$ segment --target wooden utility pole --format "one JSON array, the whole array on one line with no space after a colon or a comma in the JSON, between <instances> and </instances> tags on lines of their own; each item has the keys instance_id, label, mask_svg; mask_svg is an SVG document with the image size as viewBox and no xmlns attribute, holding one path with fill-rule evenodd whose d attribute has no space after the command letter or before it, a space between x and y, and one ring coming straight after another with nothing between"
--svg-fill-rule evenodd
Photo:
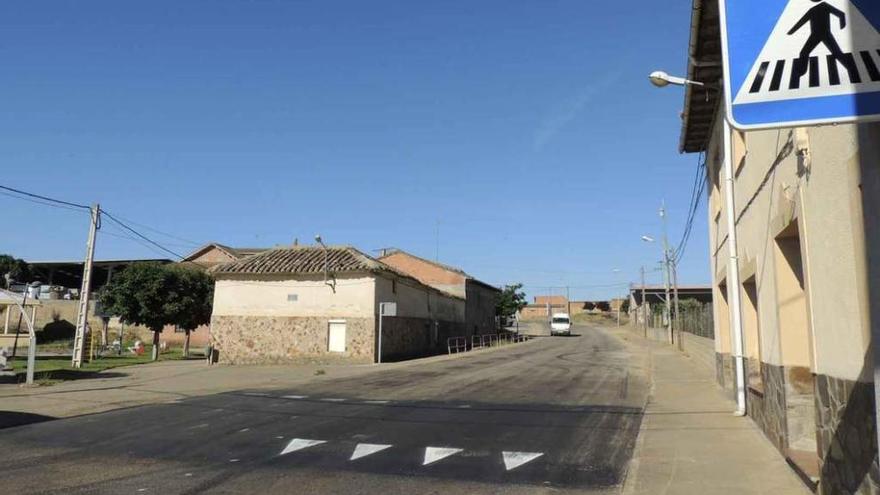
<instances>
[{"instance_id":1,"label":"wooden utility pole","mask_svg":"<svg viewBox=\"0 0 880 495\"><path fill-rule=\"evenodd\" d=\"M84 267L83 278L80 296L80 302L78 310L77 321L72 360L72 365L75 369L81 367L85 357L85 342L88 330L88 314L90 298L92 269L93 267L96 236L97 231L100 227L100 205L96 204L91 207L89 236L88 236L86 257Z\"/></svg>"}]
</instances>

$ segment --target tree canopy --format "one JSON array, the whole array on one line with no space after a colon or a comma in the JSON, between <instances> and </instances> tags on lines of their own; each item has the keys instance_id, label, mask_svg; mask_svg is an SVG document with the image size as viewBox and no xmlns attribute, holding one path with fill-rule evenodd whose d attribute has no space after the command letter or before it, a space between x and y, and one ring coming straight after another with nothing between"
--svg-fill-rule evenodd
<instances>
[{"instance_id":1,"label":"tree canopy","mask_svg":"<svg viewBox=\"0 0 880 495\"><path fill-rule=\"evenodd\" d=\"M13 280L21 282L30 282L31 272L29 266L25 261L3 253L0 257L0 285L6 288L6 282L5 275L9 274L10 278Z\"/></svg>"},{"instance_id":2,"label":"tree canopy","mask_svg":"<svg viewBox=\"0 0 880 495\"><path fill-rule=\"evenodd\" d=\"M527 305L526 294L521 290L523 286L521 283L510 285L505 285L497 303L496 311L499 316L506 317L511 317Z\"/></svg>"},{"instance_id":3,"label":"tree canopy","mask_svg":"<svg viewBox=\"0 0 880 495\"><path fill-rule=\"evenodd\" d=\"M178 265L163 265L156 263L136 263L114 276L110 283L103 289L100 299L109 314L118 316L127 323L146 326L155 332L160 332L165 325L177 325L186 330L192 330L210 321L213 293L213 279L203 271Z\"/></svg>"}]
</instances>

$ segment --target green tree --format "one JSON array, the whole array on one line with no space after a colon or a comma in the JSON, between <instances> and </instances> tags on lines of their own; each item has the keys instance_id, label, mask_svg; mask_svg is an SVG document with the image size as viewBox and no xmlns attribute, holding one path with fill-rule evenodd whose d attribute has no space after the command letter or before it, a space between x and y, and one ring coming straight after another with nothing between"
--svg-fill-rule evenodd
<instances>
[{"instance_id":1,"label":"green tree","mask_svg":"<svg viewBox=\"0 0 880 495\"><path fill-rule=\"evenodd\" d=\"M5 276L8 274L10 279L22 282L30 282L31 274L30 268L26 262L9 255L4 254L0 256L0 283L4 288L8 288Z\"/></svg>"},{"instance_id":2,"label":"green tree","mask_svg":"<svg viewBox=\"0 0 880 495\"><path fill-rule=\"evenodd\" d=\"M496 312L500 317L508 318L513 316L524 307L527 305L526 294L521 290L523 286L521 283L510 285L505 285L499 298L496 307Z\"/></svg>"},{"instance_id":3,"label":"green tree","mask_svg":"<svg viewBox=\"0 0 880 495\"><path fill-rule=\"evenodd\" d=\"M211 317L214 281L208 274L200 270L179 265L164 265L156 263L138 263L130 266L115 276L102 292L100 298L108 313L118 316L126 323L147 326L153 333L153 360L158 359L158 349L160 333L166 325L175 325L185 330L184 355L188 354L190 333L199 326L208 323Z\"/></svg>"},{"instance_id":4,"label":"green tree","mask_svg":"<svg viewBox=\"0 0 880 495\"><path fill-rule=\"evenodd\" d=\"M188 356L189 352L191 332L200 326L210 323L212 309L214 286L214 279L205 272L199 269L182 265L171 265L166 268L175 272L179 286L178 290L179 296L173 303L175 315L173 319L176 325L185 331L185 337L183 351L183 356Z\"/></svg>"}]
</instances>

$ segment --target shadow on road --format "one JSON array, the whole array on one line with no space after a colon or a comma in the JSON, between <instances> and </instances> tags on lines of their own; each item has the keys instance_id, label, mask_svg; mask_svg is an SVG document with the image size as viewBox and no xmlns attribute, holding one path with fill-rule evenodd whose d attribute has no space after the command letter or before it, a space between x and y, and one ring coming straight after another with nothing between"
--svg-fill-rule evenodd
<instances>
[{"instance_id":1,"label":"shadow on road","mask_svg":"<svg viewBox=\"0 0 880 495\"><path fill-rule=\"evenodd\" d=\"M57 418L37 414L9 411L0 411L0 429L13 427L53 420Z\"/></svg>"}]
</instances>

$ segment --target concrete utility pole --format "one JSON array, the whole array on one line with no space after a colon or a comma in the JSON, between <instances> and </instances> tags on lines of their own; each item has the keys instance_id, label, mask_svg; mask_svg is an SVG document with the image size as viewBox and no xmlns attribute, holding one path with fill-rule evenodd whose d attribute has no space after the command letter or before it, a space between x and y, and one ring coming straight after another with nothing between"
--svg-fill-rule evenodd
<instances>
[{"instance_id":1,"label":"concrete utility pole","mask_svg":"<svg viewBox=\"0 0 880 495\"><path fill-rule=\"evenodd\" d=\"M641 291L642 311L643 317L644 337L647 338L648 321L647 318L647 303L646 299L645 278L645 269L644 264L641 268Z\"/></svg>"},{"instance_id":2,"label":"concrete utility pole","mask_svg":"<svg viewBox=\"0 0 880 495\"><path fill-rule=\"evenodd\" d=\"M674 269L671 265L675 262L670 256L670 251L668 243L668 232L665 205L665 199L661 205L659 212L663 225L663 245L665 269L665 289L666 305L667 327L668 338L670 344L674 344L672 307L670 293L670 284L672 280L672 273ZM677 296L676 298L676 313L675 318L678 318L677 312L678 308L677 303ZM677 324L674 329L678 329ZM677 287L675 291L677 295Z\"/></svg>"},{"instance_id":3,"label":"concrete utility pole","mask_svg":"<svg viewBox=\"0 0 880 495\"><path fill-rule=\"evenodd\" d=\"M571 318L571 312L570 291L570 287L567 286L565 287L566 291L566 312Z\"/></svg>"},{"instance_id":4,"label":"concrete utility pole","mask_svg":"<svg viewBox=\"0 0 880 495\"><path fill-rule=\"evenodd\" d=\"M80 296L80 302L78 310L77 322L72 360L72 366L75 368L81 368L85 354L85 341L88 331L88 314L90 298L92 269L93 267L96 236L97 231L100 227L100 205L96 204L91 207L90 224L89 234L87 244L87 250Z\"/></svg>"}]
</instances>

